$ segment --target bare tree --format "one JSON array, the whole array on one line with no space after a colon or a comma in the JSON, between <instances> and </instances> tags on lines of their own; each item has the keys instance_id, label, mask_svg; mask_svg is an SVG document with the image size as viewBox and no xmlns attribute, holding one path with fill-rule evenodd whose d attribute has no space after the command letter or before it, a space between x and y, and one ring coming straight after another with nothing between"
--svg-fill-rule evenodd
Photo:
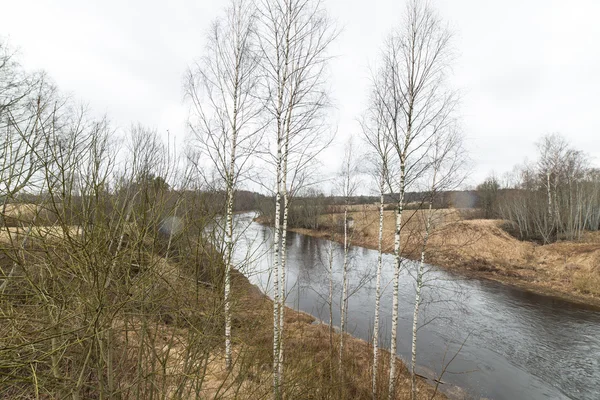
<instances>
[{"instance_id":1,"label":"bare tree","mask_svg":"<svg viewBox=\"0 0 600 400\"><path fill-rule=\"evenodd\" d=\"M484 180L485 181L477 186L477 190L479 197L479 206L483 211L483 217L488 219L497 218L498 216L498 193L500 189L500 184L497 177L493 174Z\"/></svg>"},{"instance_id":2,"label":"bare tree","mask_svg":"<svg viewBox=\"0 0 600 400\"><path fill-rule=\"evenodd\" d=\"M598 190L598 176L595 170L590 167L589 159L585 152L572 148L564 137L558 134L543 136L538 145L539 153L537 162L516 167L515 182L503 191L498 198L498 208L502 218L512 221L521 238L537 240L545 244L561 239L575 240L580 238L585 230L598 230L599 204L595 195Z\"/></svg>"},{"instance_id":3,"label":"bare tree","mask_svg":"<svg viewBox=\"0 0 600 400\"><path fill-rule=\"evenodd\" d=\"M4 43L0 40L0 197L3 203L1 212L3 217L6 211L7 201L26 187L34 185L33 178L41 166L36 154L39 149L42 125L52 113L52 103L54 99L54 87L48 83L43 73L29 73L25 71L18 61L14 52Z\"/></svg>"},{"instance_id":4,"label":"bare tree","mask_svg":"<svg viewBox=\"0 0 600 400\"><path fill-rule=\"evenodd\" d=\"M346 144L344 157L342 167L339 178L340 192L344 199L343 233L344 235L344 253L342 269L342 290L340 304L340 339L338 365L341 382L342 398L344 397L343 378L343 374L344 334L346 330L349 294L348 285L349 255L353 226L349 214L350 198L355 194L358 187L358 178L357 174L358 170L351 137Z\"/></svg>"},{"instance_id":5,"label":"bare tree","mask_svg":"<svg viewBox=\"0 0 600 400\"><path fill-rule=\"evenodd\" d=\"M389 180L389 174L390 154L392 149L384 116L385 111L375 95L372 101L371 107L361 121L361 125L364 139L371 148L374 172L378 181L379 201L378 257L377 262L376 278L375 301L375 308L373 332L373 355L372 378L372 398L377 400L377 375L379 360L378 354L379 338L379 324L381 289L381 280L383 252L383 238L385 195Z\"/></svg>"},{"instance_id":6,"label":"bare tree","mask_svg":"<svg viewBox=\"0 0 600 400\"><path fill-rule=\"evenodd\" d=\"M328 129L323 123L323 111L329 103L324 85L324 72L328 58L326 51L336 34L320 1L306 0L264 0L261 5L262 28L260 36L264 67L264 86L267 97L266 106L269 119L273 121L276 147L275 156L267 160L275 165L275 224L273 265L274 283L274 341L273 345L274 369L274 397L279 398L284 363L282 338L284 326L286 240L290 194L297 190L305 171L314 161L316 156L330 140L323 138Z\"/></svg>"},{"instance_id":7,"label":"bare tree","mask_svg":"<svg viewBox=\"0 0 600 400\"><path fill-rule=\"evenodd\" d=\"M556 201L556 192L560 175L559 171L561 167L568 150L568 144L564 138L557 134L545 135L538 144L538 148L540 152L540 157L538 163L538 169L544 180L544 186L546 187L548 206L548 213L551 223L554 223L555 215L555 207L553 204L553 197Z\"/></svg>"},{"instance_id":8,"label":"bare tree","mask_svg":"<svg viewBox=\"0 0 600 400\"><path fill-rule=\"evenodd\" d=\"M466 163L465 152L462 143L462 136L453 125L448 125L444 122L434 128L435 133L431 141L430 148L427 153L427 162L429 166L424 177L425 181L429 180L426 196L427 211L424 217L425 221L420 254L420 259L416 270L415 283L415 299L413 315L411 352L411 373L412 399L417 400L417 375L416 371L417 359L417 340L419 325L419 312L422 300L422 289L427 284L426 275L429 271L425 265L427 245L432 231L436 211L433 207L434 201L442 191L455 189L465 180L464 168Z\"/></svg>"},{"instance_id":9,"label":"bare tree","mask_svg":"<svg viewBox=\"0 0 600 400\"><path fill-rule=\"evenodd\" d=\"M259 112L259 104L255 98L258 82L258 68L260 59L256 42L256 10L252 1L240 0L232 0L224 17L214 23L210 32L205 57L187 74L186 91L193 104L191 128L207 156L225 184L226 202L224 235L225 261L224 298L226 365L230 369L232 355L230 297L231 284L230 279L234 243L233 234L234 195L242 172L257 142L258 127L255 120Z\"/></svg>"},{"instance_id":10,"label":"bare tree","mask_svg":"<svg viewBox=\"0 0 600 400\"><path fill-rule=\"evenodd\" d=\"M392 32L385 45L382 65L374 82L376 98L382 104L390 141L395 151L399 164L398 178L394 179L398 197L396 213L394 255L395 259L392 302L391 360L389 382L389 398L394 399L396 388L396 359L399 289L399 281L402 261L400 243L404 197L408 183L419 176L424 166L424 158L428 148L428 144L437 126L450 115L454 107L454 95L445 86L447 68L451 58L450 45L451 34L427 2L420 0L411 0L407 6L401 28Z\"/></svg>"}]
</instances>

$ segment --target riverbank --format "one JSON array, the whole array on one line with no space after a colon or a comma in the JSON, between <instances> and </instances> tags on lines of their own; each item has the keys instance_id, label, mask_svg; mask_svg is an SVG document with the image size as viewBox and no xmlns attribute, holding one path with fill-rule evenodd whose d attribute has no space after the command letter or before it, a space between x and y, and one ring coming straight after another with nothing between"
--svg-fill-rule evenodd
<instances>
[{"instance_id":1,"label":"riverbank","mask_svg":"<svg viewBox=\"0 0 600 400\"><path fill-rule=\"evenodd\" d=\"M518 240L503 229L503 220L464 219L468 212L452 209L435 211L432 231L426 252L426 262L471 278L488 279L530 291L600 308L600 232L587 232L580 242L561 241L547 246ZM352 245L374 249L378 249L379 214L376 208L366 208L349 213L354 222L351 241ZM424 231L425 213L419 210L405 210L401 242L403 257L415 260L419 259ZM321 238L332 239L343 244L343 235L337 231L344 214L325 214L319 218L319 229L308 229L294 228L290 231ZM385 211L383 249L387 253L393 253L395 211Z\"/></svg>"},{"instance_id":2,"label":"riverbank","mask_svg":"<svg viewBox=\"0 0 600 400\"><path fill-rule=\"evenodd\" d=\"M371 399L371 374L372 348L370 343L345 334L345 350L342 367L343 377L339 377L338 350L340 334L334 331L330 339L329 325L319 323L312 315L286 308L285 317L286 323L284 339L284 351L286 363L284 390L286 398L341 398L343 389L343 397L355 399ZM234 350L238 358L235 367L248 369L243 387L243 395L236 394L235 398L269 398L272 386L271 364L272 360L272 342L273 328L272 324L273 302L244 276L236 272L232 278L235 301L233 308L234 329L233 327ZM227 376L222 359L217 358L208 369L207 381L216 393L217 389L227 385ZM397 392L396 399L409 399L411 390L410 375L403 363L398 358ZM379 393L387 393L389 357L388 351L381 350L378 389ZM430 399L435 392L435 398L443 399L448 398L425 379L418 377L419 398Z\"/></svg>"},{"instance_id":3,"label":"riverbank","mask_svg":"<svg viewBox=\"0 0 600 400\"><path fill-rule=\"evenodd\" d=\"M154 389L169 398L194 397L244 400L271 399L273 395L273 301L238 271L232 271L231 309L232 315L232 369L226 369L224 353L222 288L217 284L222 266L222 257L212 246L205 244L195 267L184 259L165 259L157 254L145 253L145 271L148 280L146 285L131 286L127 296L137 301L138 293L148 299L144 306L145 313L139 313L140 305L123 302L129 314L115 313L112 322L113 342L109 349L111 356L127 371L145 370L151 378L146 381L153 389L142 389L153 393ZM339 365L339 343L342 336L334 330L330 337L329 326L319 323L310 315L286 307L283 345L285 361L284 380L280 387L284 399L372 399L371 385L372 346L369 342L344 334L344 355ZM411 376L402 361L398 360L396 399L409 399L411 392ZM381 398L387 398L389 353L381 349L378 388ZM448 398L425 379L418 377L419 399ZM12 264L8 258L0 257L0 274L7 275ZM11 244L0 237L0 248L6 252ZM43 240L48 246L60 241ZM86 299L87 292L76 292ZM96 392L89 391L88 396L94 397ZM119 283L115 280L112 289ZM136 274L132 279L140 279Z\"/></svg>"}]
</instances>

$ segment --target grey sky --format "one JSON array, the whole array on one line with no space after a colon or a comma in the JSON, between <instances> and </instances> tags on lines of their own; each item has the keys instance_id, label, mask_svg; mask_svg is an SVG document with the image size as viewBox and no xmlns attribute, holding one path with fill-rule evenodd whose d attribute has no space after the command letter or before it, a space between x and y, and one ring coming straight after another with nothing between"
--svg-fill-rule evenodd
<instances>
[{"instance_id":1,"label":"grey sky","mask_svg":"<svg viewBox=\"0 0 600 400\"><path fill-rule=\"evenodd\" d=\"M600 0L553 1L549 0L506 0L502 1L464 0L433 0L433 4L455 32L454 44L458 55L454 68L453 85L464 93L460 112L475 168L470 183L480 182L492 169L501 174L535 153L535 140L545 133L560 132L578 148L587 151L600 166L600 23ZM179 0L155 1L1 0L0 11L0 34L20 50L23 63L27 68L44 68L62 89L87 102L96 112L105 113L121 129L138 121L164 132L168 129L181 140L185 135L186 108L182 101L182 76L187 66L202 53L205 33L211 21L221 12L226 2ZM336 106L334 113L339 124L337 141L322 159L329 168L337 168L343 153L343 143L349 133L360 133L356 119L364 109L369 80L369 66L375 64L384 39L392 27L399 22L404 6L404 1L323 0L342 32L331 52L337 56L331 65L331 87Z\"/></svg>"}]
</instances>

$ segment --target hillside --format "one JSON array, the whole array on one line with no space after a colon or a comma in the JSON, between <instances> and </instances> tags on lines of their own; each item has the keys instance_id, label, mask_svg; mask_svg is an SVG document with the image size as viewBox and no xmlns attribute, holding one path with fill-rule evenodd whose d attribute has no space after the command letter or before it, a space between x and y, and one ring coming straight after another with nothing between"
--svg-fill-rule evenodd
<instances>
[{"instance_id":1,"label":"hillside","mask_svg":"<svg viewBox=\"0 0 600 400\"><path fill-rule=\"evenodd\" d=\"M171 257L167 257L153 231L135 223L124 224L121 229L128 231L128 240L119 248L112 247L110 230L87 226L86 230L72 225L34 225L36 205L21 204L8 207L6 219L19 220L25 227L0 227L0 304L4 320L0 327L0 384L0 398L53 398L57 397L82 398L185 398L262 399L272 398L273 328L273 302L236 270L232 275L232 319L233 365L231 370L226 369L224 356L223 271L222 255L207 241L190 233L182 240L173 240ZM329 326L317 323L312 316L287 308L284 342L286 362L282 391L288 399L335 399L340 398L371 399L371 344L347 335L345 351L340 376L338 362L339 334L334 331L330 339ZM398 372L397 399L410 399L410 375L401 362ZM385 393L389 354L382 350L379 391ZM420 399L431 398L435 388L419 378ZM438 392L435 398L446 398Z\"/></svg>"}]
</instances>

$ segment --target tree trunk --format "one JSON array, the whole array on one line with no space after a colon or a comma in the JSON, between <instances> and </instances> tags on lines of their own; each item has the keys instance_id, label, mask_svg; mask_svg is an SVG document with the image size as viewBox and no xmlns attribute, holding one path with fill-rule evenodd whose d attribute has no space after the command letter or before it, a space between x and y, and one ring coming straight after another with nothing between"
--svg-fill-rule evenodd
<instances>
[{"instance_id":1,"label":"tree trunk","mask_svg":"<svg viewBox=\"0 0 600 400\"><path fill-rule=\"evenodd\" d=\"M399 280L401 268L401 250L400 248L403 206L405 185L405 167L404 160L401 160L401 167L400 190L396 213L395 235L394 254L395 261L394 268L392 303L392 321L390 355L389 384L389 400L395 399L396 381L396 362L397 340L398 311L399 297Z\"/></svg>"},{"instance_id":2,"label":"tree trunk","mask_svg":"<svg viewBox=\"0 0 600 400\"><path fill-rule=\"evenodd\" d=\"M281 236L281 249L280 272L280 295L279 300L280 304L279 311L279 351L278 370L280 385L282 385L284 360L283 349L284 316L286 292L286 272L285 272L287 256L286 248L287 240L287 229L289 205L289 198L287 188L288 151L289 147L289 118L290 114L288 116L288 122L285 140L283 158L282 184L283 198L283 216Z\"/></svg>"},{"instance_id":3,"label":"tree trunk","mask_svg":"<svg viewBox=\"0 0 600 400\"><path fill-rule=\"evenodd\" d=\"M420 260L419 264L417 268L416 287L415 303L414 307L412 331L411 360L411 374L412 400L416 400L417 398L416 361L417 351L416 347L417 343L418 318L421 299L421 292L423 284L423 274L425 258L425 253L430 233L432 214L432 200L430 200L426 225L425 235L424 237Z\"/></svg>"},{"instance_id":4,"label":"tree trunk","mask_svg":"<svg viewBox=\"0 0 600 400\"><path fill-rule=\"evenodd\" d=\"M340 336L339 359L339 371L341 383L342 395L343 398L343 373L344 375L343 366L344 337L347 314L347 298L348 284L347 280L348 264L348 208L347 204L344 211L344 256L343 267L342 286L341 307Z\"/></svg>"},{"instance_id":5,"label":"tree trunk","mask_svg":"<svg viewBox=\"0 0 600 400\"><path fill-rule=\"evenodd\" d=\"M333 324L333 250L334 252L333 243L333 234L330 239L329 254L329 296L328 300L329 310L329 337L331 353L331 359L333 360L334 349L333 340L333 331L334 333ZM330 377L333 378L333 375ZM333 367L332 372L333 374Z\"/></svg>"},{"instance_id":6,"label":"tree trunk","mask_svg":"<svg viewBox=\"0 0 600 400\"><path fill-rule=\"evenodd\" d=\"M274 275L274 283L273 294L274 298L273 305L274 309L273 318L274 337L273 338L273 381L274 395L275 399L280 398L279 375L279 353L280 337L279 324L280 302L279 298L280 292L279 284L280 272L279 268L280 254L280 225L281 203L282 166L281 162L282 158L281 137L278 138L277 161L277 178L275 204L274 237L273 243L274 249L273 264L272 271Z\"/></svg>"},{"instance_id":7,"label":"tree trunk","mask_svg":"<svg viewBox=\"0 0 600 400\"><path fill-rule=\"evenodd\" d=\"M378 251L378 262L376 276L375 308L373 339L373 358L372 381L372 396L373 400L377 400L377 379L378 357L379 318L380 307L381 287L382 256L383 236L384 208L384 195L385 173L382 169L380 180L380 199L379 222Z\"/></svg>"},{"instance_id":8,"label":"tree trunk","mask_svg":"<svg viewBox=\"0 0 600 400\"><path fill-rule=\"evenodd\" d=\"M230 302L231 280L232 259L233 247L233 213L234 191L233 182L231 181L233 178L233 173L227 178L231 180L228 182L227 197L226 223L225 232L226 262L224 281L224 305L225 327L225 350L226 368L230 369L232 365L231 325L231 306ZM233 156L231 162L231 168L234 167L235 156Z\"/></svg>"}]
</instances>

